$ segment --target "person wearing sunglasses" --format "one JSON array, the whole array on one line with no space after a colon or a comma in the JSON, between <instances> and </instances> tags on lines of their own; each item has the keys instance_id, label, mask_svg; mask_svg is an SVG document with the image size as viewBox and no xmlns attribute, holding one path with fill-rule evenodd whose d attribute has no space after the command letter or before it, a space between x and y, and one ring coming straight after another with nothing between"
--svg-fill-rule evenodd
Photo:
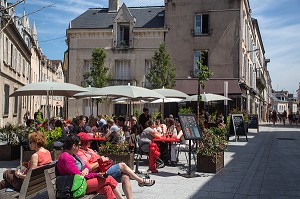
<instances>
[{"instance_id":1,"label":"person wearing sunglasses","mask_svg":"<svg viewBox=\"0 0 300 199\"><path fill-rule=\"evenodd\" d=\"M113 177L117 182L121 182L122 183L122 187L127 199L131 199L133 198L132 193L132 188L131 184L130 179L133 179L138 182L138 185L142 187L145 186L152 186L155 184L155 180L149 179L145 179L138 176L124 163L119 163L112 165L106 172L106 174ZM90 148L90 147L92 136L87 133L83 132L77 134L81 139L81 145L79 151L77 152L77 156L78 156L83 160L85 164L89 166L90 170L94 171L98 171L99 168L98 159L101 158L104 160L108 159L107 157L101 156Z\"/></svg>"},{"instance_id":2,"label":"person wearing sunglasses","mask_svg":"<svg viewBox=\"0 0 300 199\"><path fill-rule=\"evenodd\" d=\"M7 169L3 174L3 179L0 183L0 189L7 188L12 188L18 191L20 191L23 181L29 169L31 168L33 169L38 167L39 166L51 163L52 161L51 155L49 151L46 149L44 147L46 143L46 139L44 134L39 132L34 132L29 134L29 146L31 150L35 150L36 152L31 156L31 160L28 163L27 167L25 168L17 168L17 170Z\"/></svg>"},{"instance_id":3,"label":"person wearing sunglasses","mask_svg":"<svg viewBox=\"0 0 300 199\"><path fill-rule=\"evenodd\" d=\"M57 168L59 175L73 175L77 174L81 175L85 177L87 183L87 187L86 194L97 192L97 193L104 194L106 199L123 199L121 194L117 187L118 183L113 177L109 176L105 176L104 173L98 173L91 171L90 167L83 162L80 157L76 155L78 152L81 144L81 140L79 136L72 134L67 137L67 138L64 142L64 152L60 156L57 163Z\"/></svg>"}]
</instances>

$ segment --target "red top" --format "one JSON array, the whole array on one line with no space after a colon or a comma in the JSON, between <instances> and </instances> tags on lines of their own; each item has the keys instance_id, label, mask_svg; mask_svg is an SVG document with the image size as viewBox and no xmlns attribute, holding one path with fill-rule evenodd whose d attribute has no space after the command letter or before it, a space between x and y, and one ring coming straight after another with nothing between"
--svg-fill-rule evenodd
<instances>
[{"instance_id":1,"label":"red top","mask_svg":"<svg viewBox=\"0 0 300 199\"><path fill-rule=\"evenodd\" d=\"M44 152L40 151L37 151L36 153L38 156L38 162L37 166L45 165L51 163L52 161L51 153L48 150ZM31 166L31 161L29 161L28 164L27 168L23 173L23 174L27 174L27 173Z\"/></svg>"}]
</instances>

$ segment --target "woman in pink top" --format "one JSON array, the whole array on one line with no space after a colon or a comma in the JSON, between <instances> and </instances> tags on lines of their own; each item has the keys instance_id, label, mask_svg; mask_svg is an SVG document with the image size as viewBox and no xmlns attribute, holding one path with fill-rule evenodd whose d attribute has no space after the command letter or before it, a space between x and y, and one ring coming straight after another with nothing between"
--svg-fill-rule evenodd
<instances>
[{"instance_id":1,"label":"woman in pink top","mask_svg":"<svg viewBox=\"0 0 300 199\"><path fill-rule=\"evenodd\" d=\"M122 195L117 188L118 182L110 176L104 177L102 173L95 173L89 172L89 167L75 154L78 152L81 142L80 138L76 135L69 135L64 143L64 152L60 156L58 160L57 165L58 173L61 175L79 174L85 176L87 183L87 188L86 192L87 194L95 192L105 195L105 198L110 199L123 199Z\"/></svg>"},{"instance_id":2,"label":"woman in pink top","mask_svg":"<svg viewBox=\"0 0 300 199\"><path fill-rule=\"evenodd\" d=\"M18 191L20 190L24 179L29 169L31 168L33 169L39 166L51 163L52 161L51 155L49 151L46 149L44 147L46 143L45 135L39 132L29 133L29 145L31 150L35 150L36 152L31 156L31 160L28 163L28 167L23 171L22 172L20 168L16 170L10 170L12 169L6 170L3 174L3 179L5 179L0 182L0 187L1 189L11 187Z\"/></svg>"}]
</instances>

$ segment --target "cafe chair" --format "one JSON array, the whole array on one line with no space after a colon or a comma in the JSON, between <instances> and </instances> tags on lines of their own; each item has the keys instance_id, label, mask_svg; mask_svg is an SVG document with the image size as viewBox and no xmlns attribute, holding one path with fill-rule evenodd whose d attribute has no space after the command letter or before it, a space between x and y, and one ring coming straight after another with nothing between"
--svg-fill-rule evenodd
<instances>
[{"instance_id":1,"label":"cafe chair","mask_svg":"<svg viewBox=\"0 0 300 199\"><path fill-rule=\"evenodd\" d=\"M140 138L138 134L136 137L136 139L135 154L135 158L136 164L135 173L142 173L138 170L139 164L144 154L145 155L146 155L148 161L149 148L149 144L151 143L145 143L141 145L140 142ZM157 168L162 168L166 165L165 164L159 157L156 162L157 166Z\"/></svg>"},{"instance_id":2,"label":"cafe chair","mask_svg":"<svg viewBox=\"0 0 300 199\"><path fill-rule=\"evenodd\" d=\"M180 142L179 147L177 154L177 161L179 157L179 154L184 153L186 159L187 165L189 162L188 156L189 150L189 145L186 145L188 146L184 148L180 148L180 145L182 145ZM197 164L196 148L197 144L196 146L196 142L192 141L191 145L192 147L191 152L191 156L194 161L195 164Z\"/></svg>"}]
</instances>

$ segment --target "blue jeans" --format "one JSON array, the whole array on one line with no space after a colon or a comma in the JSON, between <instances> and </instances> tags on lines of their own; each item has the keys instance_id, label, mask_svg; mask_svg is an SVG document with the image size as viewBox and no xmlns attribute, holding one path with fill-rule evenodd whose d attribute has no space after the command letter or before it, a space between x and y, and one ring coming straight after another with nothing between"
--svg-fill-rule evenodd
<instances>
[{"instance_id":1,"label":"blue jeans","mask_svg":"<svg viewBox=\"0 0 300 199\"><path fill-rule=\"evenodd\" d=\"M106 171L107 174L112 176L116 181L120 183L121 181L122 174L120 170L120 166L118 163L113 165Z\"/></svg>"}]
</instances>

